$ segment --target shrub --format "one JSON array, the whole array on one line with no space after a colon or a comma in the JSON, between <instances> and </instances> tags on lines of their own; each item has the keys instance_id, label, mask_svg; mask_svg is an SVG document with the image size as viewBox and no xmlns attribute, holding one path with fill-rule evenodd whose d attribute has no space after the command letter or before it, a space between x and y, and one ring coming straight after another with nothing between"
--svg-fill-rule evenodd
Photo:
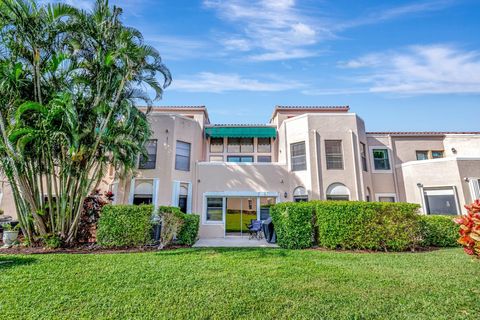
<instances>
[{"instance_id":1,"label":"shrub","mask_svg":"<svg viewBox=\"0 0 480 320\"><path fill-rule=\"evenodd\" d=\"M270 212L277 236L277 243L281 248L297 249L308 248L313 245L314 238L313 218L314 220L314 208L315 206L313 202L301 202L295 203L280 203L273 206L272 207Z\"/></svg>"},{"instance_id":2,"label":"shrub","mask_svg":"<svg viewBox=\"0 0 480 320\"><path fill-rule=\"evenodd\" d=\"M458 232L459 228L451 217L447 216L442 216L422 216L420 217L422 232L422 246L445 247L453 247L458 246Z\"/></svg>"},{"instance_id":3,"label":"shrub","mask_svg":"<svg viewBox=\"0 0 480 320\"><path fill-rule=\"evenodd\" d=\"M158 214L160 217L162 225L161 230L160 238L159 249L162 249L172 243L174 238L179 232L183 224L184 219L183 218L184 214L183 214L178 207L171 207L161 206L158 210Z\"/></svg>"},{"instance_id":4,"label":"shrub","mask_svg":"<svg viewBox=\"0 0 480 320\"><path fill-rule=\"evenodd\" d=\"M97 229L97 240L100 245L108 247L142 246L151 243L152 239L151 234L151 219L153 211L153 205L105 205L102 209Z\"/></svg>"},{"instance_id":5,"label":"shrub","mask_svg":"<svg viewBox=\"0 0 480 320\"><path fill-rule=\"evenodd\" d=\"M476 200L475 202L470 205L465 206L468 211L467 214L455 220L456 223L460 225L460 237L458 241L460 244L464 246L464 250L467 254L476 256L480 258L480 200Z\"/></svg>"},{"instance_id":6,"label":"shrub","mask_svg":"<svg viewBox=\"0 0 480 320\"><path fill-rule=\"evenodd\" d=\"M363 202L349 201L317 201L315 206L318 229L318 245L329 248L358 249L393 251L400 251L416 248L421 238L418 210L419 206L415 204L401 203Z\"/></svg>"},{"instance_id":7,"label":"shrub","mask_svg":"<svg viewBox=\"0 0 480 320\"><path fill-rule=\"evenodd\" d=\"M198 235L199 228L200 216L195 214L183 214L183 224L179 231L177 235L177 239L178 243L191 246L196 242Z\"/></svg>"},{"instance_id":8,"label":"shrub","mask_svg":"<svg viewBox=\"0 0 480 320\"><path fill-rule=\"evenodd\" d=\"M45 247L51 249L55 249L60 248L63 244L62 240L58 235L52 234L48 234L42 237L42 239L43 243Z\"/></svg>"}]
</instances>

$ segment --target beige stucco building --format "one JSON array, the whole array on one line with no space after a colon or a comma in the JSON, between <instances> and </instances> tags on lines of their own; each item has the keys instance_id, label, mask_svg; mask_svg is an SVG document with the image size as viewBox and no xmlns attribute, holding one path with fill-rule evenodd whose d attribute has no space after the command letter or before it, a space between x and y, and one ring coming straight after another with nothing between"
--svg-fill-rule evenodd
<instances>
[{"instance_id":1,"label":"beige stucco building","mask_svg":"<svg viewBox=\"0 0 480 320\"><path fill-rule=\"evenodd\" d=\"M205 106L155 107L149 115L153 132L148 147L148 158L139 159L139 168L133 176L126 179L118 179L111 170L103 181L104 188L110 188L115 194L115 203L147 203L180 206L184 212L200 214L200 237L222 237L231 232L242 232L250 219L268 219L268 207L276 202L324 199L341 199L365 201L397 201L419 203L424 214L459 214L464 212L463 206L480 196L480 132L367 132L363 120L346 106L334 107L307 107L277 106L267 124L257 125L211 125ZM5 184L1 206L8 212L12 212L13 202Z\"/></svg>"}]
</instances>

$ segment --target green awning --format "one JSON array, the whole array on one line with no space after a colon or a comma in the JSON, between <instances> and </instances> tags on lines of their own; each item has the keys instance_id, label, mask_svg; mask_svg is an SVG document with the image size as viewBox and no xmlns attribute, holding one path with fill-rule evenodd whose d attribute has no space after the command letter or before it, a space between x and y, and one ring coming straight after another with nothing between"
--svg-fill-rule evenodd
<instances>
[{"instance_id":1,"label":"green awning","mask_svg":"<svg viewBox=\"0 0 480 320\"><path fill-rule=\"evenodd\" d=\"M276 127L209 127L205 129L207 136L215 138L221 137L240 138L251 138L255 137L260 138L276 138Z\"/></svg>"}]
</instances>

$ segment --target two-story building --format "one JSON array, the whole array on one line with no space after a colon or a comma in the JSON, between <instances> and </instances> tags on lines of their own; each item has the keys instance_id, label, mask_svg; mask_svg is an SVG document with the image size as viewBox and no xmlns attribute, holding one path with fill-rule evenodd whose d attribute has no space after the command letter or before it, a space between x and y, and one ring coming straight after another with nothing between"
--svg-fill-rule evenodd
<instances>
[{"instance_id":1,"label":"two-story building","mask_svg":"<svg viewBox=\"0 0 480 320\"><path fill-rule=\"evenodd\" d=\"M200 214L200 237L222 237L230 233L242 233L250 219L266 219L269 214L269 206L277 202L316 200L391 201L420 203L423 214L460 214L464 212L463 206L480 197L480 132L366 132L364 121L346 106L277 106L267 124L211 124L205 106L154 107L149 116L153 133L147 147L149 157L139 159L139 167L134 176L119 180L111 170L104 180L104 187L112 190L115 195L114 203L134 204L147 203L178 206L185 212ZM12 206L12 201L4 197L1 207Z\"/></svg>"}]
</instances>

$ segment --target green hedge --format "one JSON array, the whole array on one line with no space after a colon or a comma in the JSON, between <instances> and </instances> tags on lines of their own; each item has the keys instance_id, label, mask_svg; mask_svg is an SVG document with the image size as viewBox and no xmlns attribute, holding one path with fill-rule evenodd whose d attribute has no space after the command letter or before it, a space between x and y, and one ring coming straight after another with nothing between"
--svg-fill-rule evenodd
<instances>
[{"instance_id":1,"label":"green hedge","mask_svg":"<svg viewBox=\"0 0 480 320\"><path fill-rule=\"evenodd\" d=\"M315 206L318 229L318 245L329 248L382 250L387 251L402 251L415 248L418 244L421 238L419 217L417 213L419 208L418 204L400 203L366 202L344 201L318 201Z\"/></svg>"},{"instance_id":2,"label":"green hedge","mask_svg":"<svg viewBox=\"0 0 480 320\"><path fill-rule=\"evenodd\" d=\"M292 249L299 249L308 248L312 246L314 239L314 230L312 221L314 218L314 208L315 206L313 202L300 202L296 203L280 203L271 207L270 213L277 237L277 243L280 247Z\"/></svg>"},{"instance_id":3,"label":"green hedge","mask_svg":"<svg viewBox=\"0 0 480 320\"><path fill-rule=\"evenodd\" d=\"M195 243L198 237L199 225L200 220L200 216L196 214L183 214L183 224L177 236L177 243L191 246Z\"/></svg>"},{"instance_id":4,"label":"green hedge","mask_svg":"<svg viewBox=\"0 0 480 320\"><path fill-rule=\"evenodd\" d=\"M459 226L453 221L453 217L449 216L431 215L433 216L421 216L421 220L423 236L422 246L445 247L452 247L459 246L457 241L459 237Z\"/></svg>"},{"instance_id":5,"label":"green hedge","mask_svg":"<svg viewBox=\"0 0 480 320\"><path fill-rule=\"evenodd\" d=\"M143 246L152 242L151 232L152 228L151 221L152 214L154 209L152 205L107 205L102 208L101 214L98 222L97 235L97 241L101 246L109 247Z\"/></svg>"}]
</instances>

